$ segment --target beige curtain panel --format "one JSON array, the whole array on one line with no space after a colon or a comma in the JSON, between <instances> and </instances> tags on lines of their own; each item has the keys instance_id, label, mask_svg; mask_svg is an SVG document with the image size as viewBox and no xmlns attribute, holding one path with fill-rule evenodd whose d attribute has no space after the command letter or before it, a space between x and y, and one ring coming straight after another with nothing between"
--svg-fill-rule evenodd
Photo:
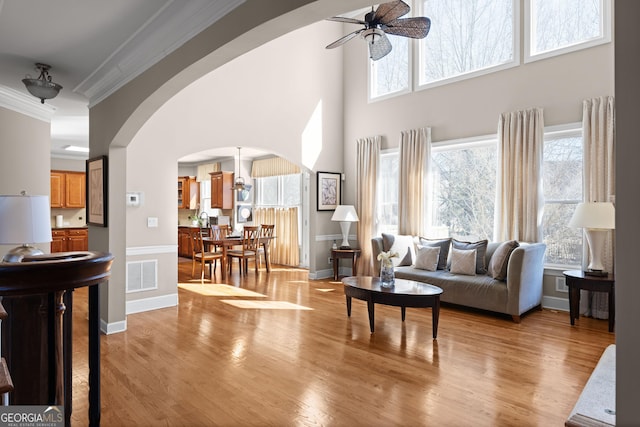
<instances>
[{"instance_id":1,"label":"beige curtain panel","mask_svg":"<svg viewBox=\"0 0 640 427\"><path fill-rule=\"evenodd\" d=\"M285 159L278 157L273 157L273 158L254 160L252 164L251 178L259 178L284 175L297 174L301 173L300 167L292 163Z\"/></svg>"},{"instance_id":2,"label":"beige curtain panel","mask_svg":"<svg viewBox=\"0 0 640 427\"><path fill-rule=\"evenodd\" d=\"M543 203L542 174L544 123L542 107L501 114L498 126L498 161L496 207L494 230L495 241L516 240L530 242L542 242L542 213Z\"/></svg>"},{"instance_id":3,"label":"beige curtain panel","mask_svg":"<svg viewBox=\"0 0 640 427\"><path fill-rule=\"evenodd\" d=\"M424 202L425 180L428 174L428 164L430 156L431 142L431 129L427 127L412 130L402 131L401 136L399 154L399 182L398 205L398 224L399 234L414 235L421 235L424 231Z\"/></svg>"},{"instance_id":4,"label":"beige curtain panel","mask_svg":"<svg viewBox=\"0 0 640 427\"><path fill-rule=\"evenodd\" d=\"M221 170L221 166L219 162L214 163L206 164L197 166L197 171L196 182L204 182L208 181L211 177L209 174L212 172L217 172Z\"/></svg>"},{"instance_id":5,"label":"beige curtain panel","mask_svg":"<svg viewBox=\"0 0 640 427\"><path fill-rule=\"evenodd\" d=\"M253 223L257 225L266 224L273 224L276 238L272 240L270 247L270 259L272 263L277 264L297 267L299 264L299 249L298 222L298 207L292 207L290 208L255 208L253 215Z\"/></svg>"},{"instance_id":6,"label":"beige curtain panel","mask_svg":"<svg viewBox=\"0 0 640 427\"><path fill-rule=\"evenodd\" d=\"M381 136L358 139L357 144L356 185L356 209L358 214L357 231L358 241L361 252L359 263L357 275L374 276L378 274L373 271L373 264L371 242L372 237L377 234L376 211L377 182L379 165Z\"/></svg>"},{"instance_id":7,"label":"beige curtain panel","mask_svg":"<svg viewBox=\"0 0 640 427\"><path fill-rule=\"evenodd\" d=\"M614 125L615 121L614 98L610 96L583 100L583 119L582 123L584 144L584 169L583 180L584 200L591 202L611 202L615 193L615 144ZM590 292L589 301L589 307L586 314L601 319L608 319L608 296L604 293ZM605 271L614 271L614 233L610 232L605 242L602 258ZM583 259L588 263L588 250L586 242L583 246L584 250Z\"/></svg>"}]
</instances>

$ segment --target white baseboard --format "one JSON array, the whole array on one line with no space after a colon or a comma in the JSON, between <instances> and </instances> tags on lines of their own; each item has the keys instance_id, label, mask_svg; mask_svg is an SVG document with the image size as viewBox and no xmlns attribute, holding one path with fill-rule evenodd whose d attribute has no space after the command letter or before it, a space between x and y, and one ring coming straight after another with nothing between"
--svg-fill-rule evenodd
<instances>
[{"instance_id":1,"label":"white baseboard","mask_svg":"<svg viewBox=\"0 0 640 427\"><path fill-rule=\"evenodd\" d=\"M118 322L108 323L101 319L100 322L100 328L101 332L108 335L110 334L122 332L126 331L127 327L126 320Z\"/></svg>"},{"instance_id":2,"label":"white baseboard","mask_svg":"<svg viewBox=\"0 0 640 427\"><path fill-rule=\"evenodd\" d=\"M329 278L333 278L333 269L325 269L323 270L319 270L314 273L310 272L309 275L309 279L314 280L324 279ZM339 276L349 276L353 275L351 267L339 267Z\"/></svg>"},{"instance_id":3,"label":"white baseboard","mask_svg":"<svg viewBox=\"0 0 640 427\"><path fill-rule=\"evenodd\" d=\"M178 293L155 297L145 298L126 302L126 315L142 312L164 308L178 306Z\"/></svg>"},{"instance_id":4,"label":"white baseboard","mask_svg":"<svg viewBox=\"0 0 640 427\"><path fill-rule=\"evenodd\" d=\"M569 311L569 303L568 299L548 296L543 296L542 300L542 304L543 308L553 309L563 311Z\"/></svg>"}]
</instances>

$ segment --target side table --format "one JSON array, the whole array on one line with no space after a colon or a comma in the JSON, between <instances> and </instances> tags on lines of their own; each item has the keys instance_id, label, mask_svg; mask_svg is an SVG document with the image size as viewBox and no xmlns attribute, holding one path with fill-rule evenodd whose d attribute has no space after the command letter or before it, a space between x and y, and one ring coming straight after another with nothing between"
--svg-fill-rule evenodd
<instances>
[{"instance_id":1,"label":"side table","mask_svg":"<svg viewBox=\"0 0 640 427\"><path fill-rule=\"evenodd\" d=\"M360 249L353 248L349 249L332 249L331 253L333 268L334 276L334 280L338 281L339 277L339 259L346 258L351 259L352 263L352 275L355 276L357 275L357 263L359 256L360 258L361 251Z\"/></svg>"},{"instance_id":2,"label":"side table","mask_svg":"<svg viewBox=\"0 0 640 427\"><path fill-rule=\"evenodd\" d=\"M615 279L613 273L606 276L596 276L586 275L583 271L577 270L563 271L563 273L566 279L566 283L569 289L570 319L571 325L574 325L574 320L579 318L580 290L584 290L602 292L608 293L608 302L609 314L608 322L609 332L614 332L615 314Z\"/></svg>"}]
</instances>

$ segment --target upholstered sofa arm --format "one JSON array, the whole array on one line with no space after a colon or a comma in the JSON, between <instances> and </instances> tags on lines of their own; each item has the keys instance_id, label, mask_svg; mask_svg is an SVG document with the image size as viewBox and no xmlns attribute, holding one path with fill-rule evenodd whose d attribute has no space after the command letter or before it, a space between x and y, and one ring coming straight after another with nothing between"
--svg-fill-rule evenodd
<instances>
[{"instance_id":1,"label":"upholstered sofa arm","mask_svg":"<svg viewBox=\"0 0 640 427\"><path fill-rule=\"evenodd\" d=\"M507 312L513 316L517 316L541 304L543 289L544 257L546 246L544 243L522 243L512 253L509 260L506 280L508 296L508 301Z\"/></svg>"},{"instance_id":2,"label":"upholstered sofa arm","mask_svg":"<svg viewBox=\"0 0 640 427\"><path fill-rule=\"evenodd\" d=\"M372 250L372 254L373 270L374 274L380 271L380 262L377 258L379 253L383 251L383 241L382 237L373 237L371 240Z\"/></svg>"}]
</instances>

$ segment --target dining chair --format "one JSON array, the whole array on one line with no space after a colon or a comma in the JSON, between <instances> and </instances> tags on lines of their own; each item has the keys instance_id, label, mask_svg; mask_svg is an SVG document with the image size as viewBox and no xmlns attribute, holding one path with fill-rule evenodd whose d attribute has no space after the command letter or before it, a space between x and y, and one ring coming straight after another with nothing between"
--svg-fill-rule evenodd
<instances>
[{"instance_id":1,"label":"dining chair","mask_svg":"<svg viewBox=\"0 0 640 427\"><path fill-rule=\"evenodd\" d=\"M224 269L224 263L223 252L218 250L208 251L203 242L203 237L208 236L210 232L210 228L202 229L199 228L191 231L192 243L192 277L194 277L196 263L200 263L201 267L201 280L204 280L206 264L209 264L209 277L212 278L212 264L219 259L222 260Z\"/></svg>"},{"instance_id":2,"label":"dining chair","mask_svg":"<svg viewBox=\"0 0 640 427\"><path fill-rule=\"evenodd\" d=\"M270 263L268 258L268 253L270 248L270 244L274 234L274 230L275 226L272 224L262 224L260 227L260 237L265 239L260 241L258 247L258 251L257 262L261 261L260 260L260 255L264 258L267 271L270 272Z\"/></svg>"},{"instance_id":3,"label":"dining chair","mask_svg":"<svg viewBox=\"0 0 640 427\"><path fill-rule=\"evenodd\" d=\"M232 264L233 258L238 258L240 275L242 275L244 269L244 274L246 275L248 271L248 260L252 258L254 259L255 269L256 275L258 272L258 260L257 256L260 236L260 226L243 226L243 236L241 242L241 246L237 249L233 249L227 250L227 261L229 265L229 274L231 274Z\"/></svg>"},{"instance_id":4,"label":"dining chair","mask_svg":"<svg viewBox=\"0 0 640 427\"><path fill-rule=\"evenodd\" d=\"M210 237L212 240L221 241L227 237L229 230L228 225L223 225L212 224L210 227ZM213 248L214 248L213 252L219 252L223 253L223 244L213 244ZM217 260L214 260L214 264L213 268L214 274L217 267Z\"/></svg>"}]
</instances>

